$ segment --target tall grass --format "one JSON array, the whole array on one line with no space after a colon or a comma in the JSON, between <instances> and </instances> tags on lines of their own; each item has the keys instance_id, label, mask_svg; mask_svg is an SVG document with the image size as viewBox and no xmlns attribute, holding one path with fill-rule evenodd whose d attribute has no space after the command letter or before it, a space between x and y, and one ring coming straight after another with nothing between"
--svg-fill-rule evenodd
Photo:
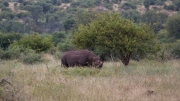
<instances>
[{"instance_id":1,"label":"tall grass","mask_svg":"<svg viewBox=\"0 0 180 101\"><path fill-rule=\"evenodd\" d=\"M172 60L164 62L145 60L139 62L131 61L129 66L125 67L119 62L114 63L110 62L105 62L103 67L101 70L93 68L81 68L77 67L65 69L61 67L60 60L56 60L53 56L49 55L45 55L43 58L50 60L45 63L41 63L32 65L26 65L16 60L4 61L0 61L0 100L21 101L176 101L180 100L180 77L180 60ZM4 79L10 83L5 82L1 83L2 79Z\"/></svg>"}]
</instances>

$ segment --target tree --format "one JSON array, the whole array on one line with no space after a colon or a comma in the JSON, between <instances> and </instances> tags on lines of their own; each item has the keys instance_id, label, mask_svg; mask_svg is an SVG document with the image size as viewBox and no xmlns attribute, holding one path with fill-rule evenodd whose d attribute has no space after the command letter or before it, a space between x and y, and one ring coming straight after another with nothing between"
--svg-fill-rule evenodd
<instances>
[{"instance_id":1,"label":"tree","mask_svg":"<svg viewBox=\"0 0 180 101\"><path fill-rule=\"evenodd\" d=\"M8 7L9 5L8 1L4 1L3 5L4 3L4 6Z\"/></svg>"},{"instance_id":2,"label":"tree","mask_svg":"<svg viewBox=\"0 0 180 101\"><path fill-rule=\"evenodd\" d=\"M128 65L130 60L131 55L135 52L142 52L147 53L152 52L156 52L158 49L156 42L156 37L154 33L150 28L149 26L142 24L138 25L131 21L126 19L121 18L118 13L100 13L97 17L97 19L93 21L86 25L79 25L78 29L75 32L72 41L75 46L79 48L89 49L93 50L92 49L101 47L101 49L110 51L114 54L121 60L124 65Z\"/></svg>"},{"instance_id":3,"label":"tree","mask_svg":"<svg viewBox=\"0 0 180 101\"><path fill-rule=\"evenodd\" d=\"M64 22L64 27L66 31L71 29L75 23L75 20L73 19L69 19Z\"/></svg>"},{"instance_id":4,"label":"tree","mask_svg":"<svg viewBox=\"0 0 180 101\"><path fill-rule=\"evenodd\" d=\"M134 20L134 22L140 22L141 16L141 15L138 11L134 10L132 10L128 11L122 12L122 16L125 18L132 20Z\"/></svg>"},{"instance_id":5,"label":"tree","mask_svg":"<svg viewBox=\"0 0 180 101\"><path fill-rule=\"evenodd\" d=\"M149 9L149 6L152 5L156 4L157 0L144 0L143 5L144 3L145 8Z\"/></svg>"},{"instance_id":6,"label":"tree","mask_svg":"<svg viewBox=\"0 0 180 101\"><path fill-rule=\"evenodd\" d=\"M180 39L180 14L176 14L178 15L174 15L168 18L166 26L167 28L168 33L169 31L169 36L172 37L174 37L176 39Z\"/></svg>"},{"instance_id":7,"label":"tree","mask_svg":"<svg viewBox=\"0 0 180 101\"><path fill-rule=\"evenodd\" d=\"M4 34L0 33L0 48L5 49L7 49L12 42L13 44L13 41L18 40L20 40L22 38L22 34L16 33L6 33Z\"/></svg>"},{"instance_id":8,"label":"tree","mask_svg":"<svg viewBox=\"0 0 180 101\"><path fill-rule=\"evenodd\" d=\"M63 32L54 32L52 35L52 40L54 44L54 46L58 46L56 45L60 42L63 42L65 38L65 33Z\"/></svg>"}]
</instances>

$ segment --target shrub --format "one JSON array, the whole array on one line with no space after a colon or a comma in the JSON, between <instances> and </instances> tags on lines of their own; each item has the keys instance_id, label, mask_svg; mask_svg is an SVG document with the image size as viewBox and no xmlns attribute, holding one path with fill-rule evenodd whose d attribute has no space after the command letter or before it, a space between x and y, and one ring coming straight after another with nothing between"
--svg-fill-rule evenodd
<instances>
[{"instance_id":1,"label":"shrub","mask_svg":"<svg viewBox=\"0 0 180 101\"><path fill-rule=\"evenodd\" d=\"M72 44L68 41L64 41L66 42L60 43L57 45L58 49L59 50L64 52L70 50L74 49L73 48Z\"/></svg>"},{"instance_id":2,"label":"shrub","mask_svg":"<svg viewBox=\"0 0 180 101\"><path fill-rule=\"evenodd\" d=\"M177 40L173 45L173 47L171 53L174 59L175 58L180 58L180 40Z\"/></svg>"},{"instance_id":3,"label":"shrub","mask_svg":"<svg viewBox=\"0 0 180 101\"><path fill-rule=\"evenodd\" d=\"M4 6L8 7L9 5L8 1L4 1L3 5L4 3Z\"/></svg>"},{"instance_id":4,"label":"shrub","mask_svg":"<svg viewBox=\"0 0 180 101\"><path fill-rule=\"evenodd\" d=\"M128 3L124 3L122 6L122 8L127 10L128 9L136 9L137 8L134 4L130 3L126 2Z\"/></svg>"},{"instance_id":5,"label":"shrub","mask_svg":"<svg viewBox=\"0 0 180 101\"><path fill-rule=\"evenodd\" d=\"M164 9L169 10L175 11L176 10L176 6L174 5L166 5L165 4Z\"/></svg>"},{"instance_id":6,"label":"shrub","mask_svg":"<svg viewBox=\"0 0 180 101\"><path fill-rule=\"evenodd\" d=\"M16 59L20 58L21 55L20 50L19 48L9 48L6 50L2 50L1 48L0 53L1 54L0 57L2 59L6 59L4 60L11 59Z\"/></svg>"},{"instance_id":7,"label":"shrub","mask_svg":"<svg viewBox=\"0 0 180 101\"><path fill-rule=\"evenodd\" d=\"M8 33L4 34L0 33L0 40L1 40L0 44L0 48L5 49L7 49L12 42L16 40L20 40L22 37L22 35L18 33L10 33L12 34Z\"/></svg>"},{"instance_id":8,"label":"shrub","mask_svg":"<svg viewBox=\"0 0 180 101\"><path fill-rule=\"evenodd\" d=\"M29 49L25 49L23 54L22 55L20 60L24 63L27 64L33 64L43 62L42 55L37 53L33 50Z\"/></svg>"},{"instance_id":9,"label":"shrub","mask_svg":"<svg viewBox=\"0 0 180 101\"><path fill-rule=\"evenodd\" d=\"M50 38L46 36L42 36L36 33L35 34L27 35L29 36L24 36L19 42L17 41L14 42L12 46L18 47L19 46L20 46L31 49L35 50L37 52L47 51L54 46L53 45L51 38Z\"/></svg>"},{"instance_id":10,"label":"shrub","mask_svg":"<svg viewBox=\"0 0 180 101\"><path fill-rule=\"evenodd\" d=\"M58 46L56 45L60 42L63 42L65 37L65 33L63 32L54 32L52 35L53 39L52 37L52 40L55 46Z\"/></svg>"}]
</instances>

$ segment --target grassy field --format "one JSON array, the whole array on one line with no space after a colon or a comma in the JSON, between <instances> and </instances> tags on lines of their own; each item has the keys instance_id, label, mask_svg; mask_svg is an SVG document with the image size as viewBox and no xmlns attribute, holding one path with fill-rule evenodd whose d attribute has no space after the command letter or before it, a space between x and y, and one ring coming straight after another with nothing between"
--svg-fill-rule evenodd
<instances>
[{"instance_id":1,"label":"grassy field","mask_svg":"<svg viewBox=\"0 0 180 101\"><path fill-rule=\"evenodd\" d=\"M48 60L43 63L32 65L26 65L16 60L0 61L0 101L49 101L180 101L180 60L171 60L164 62L145 60L139 62L131 61L129 66L125 67L119 62L115 63L109 62L105 62L103 68L100 70L92 68L73 68L65 69L60 66L60 61L56 59L49 55L43 56Z\"/></svg>"}]
</instances>

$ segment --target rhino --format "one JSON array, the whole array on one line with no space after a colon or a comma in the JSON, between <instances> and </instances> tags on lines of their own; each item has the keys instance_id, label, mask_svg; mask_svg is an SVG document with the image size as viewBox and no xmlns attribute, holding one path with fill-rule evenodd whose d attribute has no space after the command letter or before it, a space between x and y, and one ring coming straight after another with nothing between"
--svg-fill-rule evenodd
<instances>
[{"instance_id":1,"label":"rhino","mask_svg":"<svg viewBox=\"0 0 180 101\"><path fill-rule=\"evenodd\" d=\"M61 58L61 64L62 66L67 68L70 67L79 66L83 67L84 66L91 67L95 67L100 69L101 67L102 69L103 63L102 61L101 61L99 56L97 56L92 52L88 50L70 50L72 51L68 51L63 54Z\"/></svg>"}]
</instances>

